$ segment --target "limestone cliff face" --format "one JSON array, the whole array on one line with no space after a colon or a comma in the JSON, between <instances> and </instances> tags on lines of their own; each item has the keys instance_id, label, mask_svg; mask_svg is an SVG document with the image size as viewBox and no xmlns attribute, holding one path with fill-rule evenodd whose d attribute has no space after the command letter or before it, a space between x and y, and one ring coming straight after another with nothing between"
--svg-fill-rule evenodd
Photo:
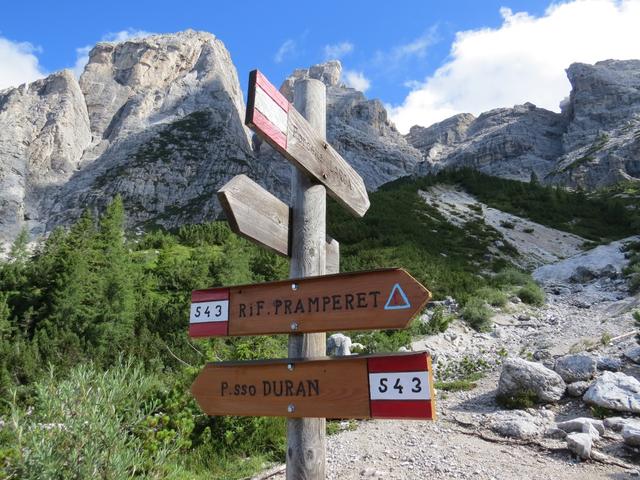
<instances>
[{"instance_id":1,"label":"limestone cliff face","mask_svg":"<svg viewBox=\"0 0 640 480\"><path fill-rule=\"evenodd\" d=\"M426 174L445 167L464 166L475 168L487 174L528 182L534 172L540 179L553 169L556 160L562 152L561 143L566 121L563 116L537 107L531 103L510 108L497 109L484 113L476 118L469 114L458 115L425 129L418 127L412 128L408 136L409 141L425 153L426 161L417 172Z\"/></svg>"},{"instance_id":2,"label":"limestone cliff face","mask_svg":"<svg viewBox=\"0 0 640 480\"><path fill-rule=\"evenodd\" d=\"M100 43L91 51L88 65L78 82L67 70L35 82L0 92L0 243L12 240L25 227L34 237L77 218L85 208L99 212L117 193L124 198L131 227L158 225L169 227L215 219L221 212L215 194L218 188L237 173L245 173L282 198L288 201L291 165L244 127L245 104L236 70L223 43L210 33L187 31L169 35L159 35L118 43ZM592 65L574 64L566 71L574 88L560 115L529 104L492 110L477 117L463 113L427 128L415 127L403 137L389 120L384 105L341 83L341 63L333 61L294 71L283 83L280 91L292 101L296 80L307 77L322 80L327 87L327 136L329 141L362 176L370 190L401 176L430 173L444 167L471 166L490 174L528 181L533 173L543 182L592 188L625 179L640 179L640 61L607 61Z\"/></svg>"},{"instance_id":3,"label":"limestone cliff face","mask_svg":"<svg viewBox=\"0 0 640 480\"><path fill-rule=\"evenodd\" d=\"M237 173L250 173L253 157L248 130L243 125L244 103L237 75L229 54L222 42L209 33L187 31L172 35L159 35L117 44L101 43L94 48L80 81L90 119L92 142L82 158L82 169L64 184L48 205L47 229L76 217L87 207L99 209L117 194L123 196L131 225L154 223L168 227L215 218L220 210L215 194L218 187Z\"/></svg>"},{"instance_id":4,"label":"limestone cliff face","mask_svg":"<svg viewBox=\"0 0 640 480\"><path fill-rule=\"evenodd\" d=\"M572 64L566 72L572 85L572 91L560 114L537 108L531 104L493 110L475 118L469 114L458 115L427 128L413 127L406 139L425 155L425 162L418 167L417 173L424 174L446 167L471 166L492 175L527 181L533 173L545 183L592 189L625 180L640 180L640 60L625 61L607 60L594 65Z\"/></svg>"},{"instance_id":5,"label":"limestone cliff face","mask_svg":"<svg viewBox=\"0 0 640 480\"><path fill-rule=\"evenodd\" d=\"M88 114L78 82L70 71L66 70L29 84L0 92L0 242L12 239L25 227L35 234L42 233L45 219L42 204L50 192L67 182L79 168L84 150L89 146L91 139Z\"/></svg>"},{"instance_id":6,"label":"limestone cliff face","mask_svg":"<svg viewBox=\"0 0 640 480\"><path fill-rule=\"evenodd\" d=\"M564 107L564 112L570 120L563 138L563 152L554 171L548 177L547 181L565 185L592 188L608 185L624 180L640 179L640 60L621 61L608 60L591 65L577 63L570 66L567 75L573 87L569 101Z\"/></svg>"}]
</instances>

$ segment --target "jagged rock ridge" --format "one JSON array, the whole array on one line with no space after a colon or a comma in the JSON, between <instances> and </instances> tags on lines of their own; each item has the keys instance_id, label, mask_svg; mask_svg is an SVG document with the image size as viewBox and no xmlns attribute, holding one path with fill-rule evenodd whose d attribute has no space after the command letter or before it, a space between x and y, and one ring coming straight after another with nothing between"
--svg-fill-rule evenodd
<instances>
[{"instance_id":1,"label":"jagged rock ridge","mask_svg":"<svg viewBox=\"0 0 640 480\"><path fill-rule=\"evenodd\" d=\"M426 161L419 166L418 173L425 174L445 167L470 166L492 175L528 181L533 174L542 182L590 189L605 186L624 180L640 180L640 60L621 61L607 60L591 65L576 63L568 67L567 74L572 86L571 95L559 114L528 104L485 112L477 118L470 114L457 115L429 127L413 127L407 137L408 141L423 153Z\"/></svg>"},{"instance_id":2,"label":"jagged rock ridge","mask_svg":"<svg viewBox=\"0 0 640 480\"><path fill-rule=\"evenodd\" d=\"M291 165L243 126L245 106L236 70L223 43L210 33L189 31L116 43L99 43L90 54L90 59L79 81L67 70L36 82L0 92L0 242L12 240L23 227L36 236L77 218L85 208L99 210L118 193L124 197L131 226L161 225L167 227L216 218L221 211L214 192L232 176L244 172L284 199L288 199ZM414 126L406 137L397 132L382 103L340 83L341 63L333 61L296 71L282 83L281 92L291 100L297 78L318 78L327 85L328 114L327 139L361 174L370 190L401 176L428 173L444 167L470 165L489 174L529 181L533 173L542 182L591 187L640 177L640 61L607 61L594 65L574 64L567 71L574 90L560 115L529 104L492 110L477 117L463 113L426 128Z\"/></svg>"}]
</instances>

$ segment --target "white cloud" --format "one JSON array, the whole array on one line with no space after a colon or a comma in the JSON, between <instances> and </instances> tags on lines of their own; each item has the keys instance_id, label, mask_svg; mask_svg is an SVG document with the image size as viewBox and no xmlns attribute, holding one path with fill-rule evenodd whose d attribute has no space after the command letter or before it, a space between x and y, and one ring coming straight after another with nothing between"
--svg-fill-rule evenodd
<instances>
[{"instance_id":1,"label":"white cloud","mask_svg":"<svg viewBox=\"0 0 640 480\"><path fill-rule=\"evenodd\" d=\"M364 93L370 88L370 80L366 78L362 72L360 72L349 70L345 70L343 73L343 78L346 85Z\"/></svg>"},{"instance_id":2,"label":"white cloud","mask_svg":"<svg viewBox=\"0 0 640 480\"><path fill-rule=\"evenodd\" d=\"M294 54L296 50L296 44L295 40L291 39L286 39L283 43L279 48L274 56L274 61L277 63L281 63L286 57Z\"/></svg>"},{"instance_id":3,"label":"white cloud","mask_svg":"<svg viewBox=\"0 0 640 480\"><path fill-rule=\"evenodd\" d=\"M36 54L39 50L29 43L23 42L14 42L0 36L0 90L10 87L14 87L24 83L33 81L46 75L46 73L40 64Z\"/></svg>"},{"instance_id":4,"label":"white cloud","mask_svg":"<svg viewBox=\"0 0 640 480\"><path fill-rule=\"evenodd\" d=\"M450 53L450 60L409 93L402 104L391 109L391 116L400 131L405 132L414 124L427 126L460 112L479 113L496 107L509 106L530 101L542 107L558 111L559 102L568 94L570 87L564 69L574 62L592 63L609 58L623 59L640 58L640 0L574 0L570 2L551 5L541 17L535 17L525 12L513 13L508 9L502 8L503 24L498 28L458 32Z\"/></svg>"},{"instance_id":5,"label":"white cloud","mask_svg":"<svg viewBox=\"0 0 640 480\"><path fill-rule=\"evenodd\" d=\"M118 43L133 39L136 39L154 35L154 33L141 30L128 29L117 32L110 32L103 36L100 41L113 42ZM89 54L94 45L88 45L76 49L76 56L77 58L74 66L72 69L77 78L82 74L89 59Z\"/></svg>"},{"instance_id":6,"label":"white cloud","mask_svg":"<svg viewBox=\"0 0 640 480\"><path fill-rule=\"evenodd\" d=\"M430 46L434 44L438 41L437 32L437 26L432 26L422 35L407 43L396 46L387 51L380 51L376 52L373 62L379 67L388 70L396 69L409 60L414 59L423 59L426 55Z\"/></svg>"},{"instance_id":7,"label":"white cloud","mask_svg":"<svg viewBox=\"0 0 640 480\"><path fill-rule=\"evenodd\" d=\"M341 43L325 45L323 51L324 49L324 56L325 60L340 59L354 50L354 45L347 41Z\"/></svg>"}]
</instances>

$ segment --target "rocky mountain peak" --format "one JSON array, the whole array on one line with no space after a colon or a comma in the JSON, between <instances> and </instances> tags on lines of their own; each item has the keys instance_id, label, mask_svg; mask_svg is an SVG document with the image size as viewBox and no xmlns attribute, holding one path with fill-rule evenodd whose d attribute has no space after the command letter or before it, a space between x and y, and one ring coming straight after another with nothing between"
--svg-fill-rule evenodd
<instances>
[{"instance_id":1,"label":"rocky mountain peak","mask_svg":"<svg viewBox=\"0 0 640 480\"><path fill-rule=\"evenodd\" d=\"M310 78L319 80L329 87L338 86L341 78L342 66L340 60L331 60L324 63L314 65L308 68L296 69L290 76L285 79L280 88L281 93L291 102L293 102L294 83L300 79Z\"/></svg>"}]
</instances>

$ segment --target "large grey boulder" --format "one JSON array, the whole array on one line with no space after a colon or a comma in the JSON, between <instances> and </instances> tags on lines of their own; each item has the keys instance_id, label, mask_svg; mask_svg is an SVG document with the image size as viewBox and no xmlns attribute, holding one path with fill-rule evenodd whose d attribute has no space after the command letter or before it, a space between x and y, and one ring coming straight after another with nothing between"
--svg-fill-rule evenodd
<instances>
[{"instance_id":1,"label":"large grey boulder","mask_svg":"<svg viewBox=\"0 0 640 480\"><path fill-rule=\"evenodd\" d=\"M556 361L554 370L562 377L565 382L570 383L581 381L586 381L591 379L596 375L597 367L597 362L592 356L583 354L578 354L574 355L568 355L560 358Z\"/></svg>"},{"instance_id":2,"label":"large grey boulder","mask_svg":"<svg viewBox=\"0 0 640 480\"><path fill-rule=\"evenodd\" d=\"M512 397L531 392L539 402L556 402L561 399L566 389L566 385L562 378L555 372L545 367L541 364L524 360L519 358L509 358L504 361L498 385L497 395L503 397Z\"/></svg>"},{"instance_id":3,"label":"large grey boulder","mask_svg":"<svg viewBox=\"0 0 640 480\"><path fill-rule=\"evenodd\" d=\"M606 408L612 410L624 412L640 413L640 382L633 377L620 372L606 372L588 389L583 398L586 403Z\"/></svg>"}]
</instances>

